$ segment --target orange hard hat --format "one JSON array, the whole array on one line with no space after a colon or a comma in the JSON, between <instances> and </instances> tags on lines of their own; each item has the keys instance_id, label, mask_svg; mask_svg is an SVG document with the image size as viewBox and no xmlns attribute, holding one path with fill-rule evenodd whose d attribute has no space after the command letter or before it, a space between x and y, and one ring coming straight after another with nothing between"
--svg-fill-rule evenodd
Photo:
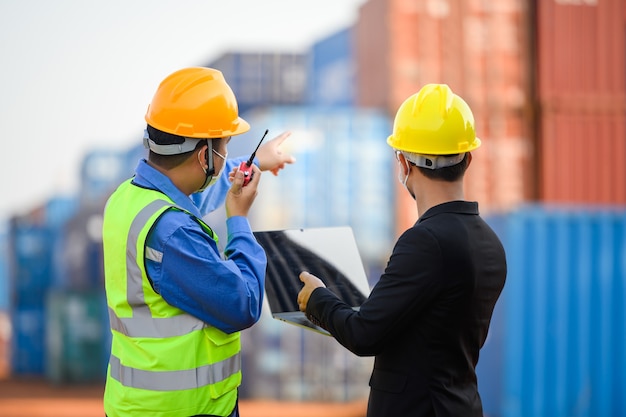
<instances>
[{"instance_id":1,"label":"orange hard hat","mask_svg":"<svg viewBox=\"0 0 626 417\"><path fill-rule=\"evenodd\" d=\"M229 137L247 132L251 127L246 121L239 117L238 106L234 93L219 70L201 67L191 67L176 71L163 80L159 86L147 110L145 117L146 122L151 126L161 131L180 136L200 139Z\"/></svg>"}]
</instances>

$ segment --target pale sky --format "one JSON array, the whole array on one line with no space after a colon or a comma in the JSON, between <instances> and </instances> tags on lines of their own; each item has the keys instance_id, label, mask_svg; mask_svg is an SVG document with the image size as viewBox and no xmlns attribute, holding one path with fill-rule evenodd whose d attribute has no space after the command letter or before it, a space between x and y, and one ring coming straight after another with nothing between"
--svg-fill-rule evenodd
<instances>
[{"instance_id":1,"label":"pale sky","mask_svg":"<svg viewBox=\"0 0 626 417\"><path fill-rule=\"evenodd\" d=\"M63 194L73 195L77 192L80 163L86 152L97 149L128 149L142 136L146 108L160 81L171 72L184 67L205 64L228 51L304 52L315 42L355 23L362 0L106 0L0 0L0 123L3 146L0 159L1 190L0 221L43 204L54 195Z\"/></svg>"}]
</instances>

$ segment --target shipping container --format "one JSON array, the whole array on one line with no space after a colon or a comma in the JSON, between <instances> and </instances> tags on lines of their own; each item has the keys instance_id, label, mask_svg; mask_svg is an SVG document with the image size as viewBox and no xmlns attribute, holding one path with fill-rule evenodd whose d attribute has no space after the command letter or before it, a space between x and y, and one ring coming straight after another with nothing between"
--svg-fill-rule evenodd
<instances>
[{"instance_id":1,"label":"shipping container","mask_svg":"<svg viewBox=\"0 0 626 417\"><path fill-rule=\"evenodd\" d=\"M386 143L390 122L385 114L375 109L323 106L304 106L300 107L275 107L259 109L246 113L244 117L257 129L245 138L232 140L228 147L233 155L244 154L254 149L256 138L261 136L261 129L269 129L271 137L289 129L293 134L284 143L284 150L294 155L297 160L295 164L289 165L276 177L269 175L263 177L254 207L250 214L251 224L257 228L291 228L347 225L352 227L364 260L376 263L385 262L391 249L394 219L393 208L393 196L395 180L391 167L395 160L392 152Z\"/></svg>"},{"instance_id":2,"label":"shipping container","mask_svg":"<svg viewBox=\"0 0 626 417\"><path fill-rule=\"evenodd\" d=\"M311 105L342 106L354 105L356 100L356 87L355 83L356 69L356 61L353 28L346 28L315 42L309 49L309 59L307 103Z\"/></svg>"},{"instance_id":3,"label":"shipping container","mask_svg":"<svg viewBox=\"0 0 626 417\"><path fill-rule=\"evenodd\" d=\"M104 206L104 202L94 203L84 202L79 210L55 235L55 248L53 254L54 277L52 286L57 289L70 290L91 290L104 288L104 272L102 246L102 229Z\"/></svg>"},{"instance_id":4,"label":"shipping container","mask_svg":"<svg viewBox=\"0 0 626 417\"><path fill-rule=\"evenodd\" d=\"M54 196L45 202L45 226L53 231L63 227L68 220L75 214L78 209L79 203L78 199L74 196L68 195L57 195L59 196Z\"/></svg>"},{"instance_id":5,"label":"shipping container","mask_svg":"<svg viewBox=\"0 0 626 417\"><path fill-rule=\"evenodd\" d=\"M610 417L626 415L626 331L626 212L622 209L579 208L531 206L510 213L494 227L504 242L509 270L506 285L496 308L489 334L479 362L479 389L484 402L485 414L494 417L568 417L573 416Z\"/></svg>"},{"instance_id":6,"label":"shipping container","mask_svg":"<svg viewBox=\"0 0 626 417\"><path fill-rule=\"evenodd\" d=\"M306 101L307 58L306 54L298 53L275 53L229 52L210 62L206 66L220 70L236 96L240 114L258 106L285 105L302 104Z\"/></svg>"},{"instance_id":7,"label":"shipping container","mask_svg":"<svg viewBox=\"0 0 626 417\"><path fill-rule=\"evenodd\" d=\"M45 310L44 301L39 305L22 307L22 306L13 307L10 313L11 323L10 366L10 374L16 376L43 376L45 372L46 361L45 346L46 330L45 321Z\"/></svg>"},{"instance_id":8,"label":"shipping container","mask_svg":"<svg viewBox=\"0 0 626 417\"><path fill-rule=\"evenodd\" d=\"M53 237L52 233L45 223L35 222L29 217L14 217L10 219L9 233L9 271L10 305L15 307L24 306L42 306L46 291L50 288L53 279L52 258L52 249Z\"/></svg>"},{"instance_id":9,"label":"shipping container","mask_svg":"<svg viewBox=\"0 0 626 417\"><path fill-rule=\"evenodd\" d=\"M96 203L105 201L113 190L118 186L122 178L128 177L129 170L128 165L129 163L124 152L119 150L107 149L98 149L90 151L86 154L81 163L80 174L81 178L79 193L80 202Z\"/></svg>"},{"instance_id":10,"label":"shipping container","mask_svg":"<svg viewBox=\"0 0 626 417\"><path fill-rule=\"evenodd\" d=\"M380 108L386 110L391 114L393 106L390 102L391 97L389 93L392 84L389 48L392 42L392 34L390 30L392 23L389 22L389 11L392 6L389 1L368 0L359 9L358 18L353 27L356 68L356 101L359 106Z\"/></svg>"},{"instance_id":11,"label":"shipping container","mask_svg":"<svg viewBox=\"0 0 626 417\"><path fill-rule=\"evenodd\" d=\"M540 199L547 202L578 203L626 204L626 90L626 3L622 0L564 0L538 1L533 2L536 9L536 92L538 129L537 134L537 154L540 159L539 183Z\"/></svg>"},{"instance_id":12,"label":"shipping container","mask_svg":"<svg viewBox=\"0 0 626 417\"><path fill-rule=\"evenodd\" d=\"M355 24L357 71L357 101L359 105L377 106L385 109L392 118L401 103L427 83L446 83L467 102L473 110L477 135L482 139L483 146L474 152L474 158L465 180L466 198L480 202L482 212L510 210L534 196L532 126L529 122L530 107L530 80L528 17L527 1L521 0L482 1L444 0L414 2L381 0L369 0L359 10L359 17ZM413 200L402 188L397 188L397 235L411 226L418 217Z\"/></svg>"},{"instance_id":13,"label":"shipping container","mask_svg":"<svg viewBox=\"0 0 626 417\"><path fill-rule=\"evenodd\" d=\"M110 351L110 334L106 304L106 299L103 289L93 291L50 291L47 296L46 303L46 336L45 340L46 364L45 374L47 379L55 384L104 382Z\"/></svg>"}]
</instances>

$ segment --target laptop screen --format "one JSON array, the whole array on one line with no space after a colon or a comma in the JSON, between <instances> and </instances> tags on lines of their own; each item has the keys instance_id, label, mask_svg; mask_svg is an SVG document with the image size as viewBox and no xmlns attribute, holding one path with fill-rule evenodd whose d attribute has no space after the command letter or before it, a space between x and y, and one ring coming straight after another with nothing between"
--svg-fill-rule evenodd
<instances>
[{"instance_id":1,"label":"laptop screen","mask_svg":"<svg viewBox=\"0 0 626 417\"><path fill-rule=\"evenodd\" d=\"M360 306L365 300L370 291L366 275L352 231L351 227L326 227L322 228L298 229L254 232L256 239L265 250L267 257L266 292L269 305L273 314L298 311L297 296L303 285L299 278L301 271L307 271L321 279L328 288L345 302L354 307Z\"/></svg>"}]
</instances>

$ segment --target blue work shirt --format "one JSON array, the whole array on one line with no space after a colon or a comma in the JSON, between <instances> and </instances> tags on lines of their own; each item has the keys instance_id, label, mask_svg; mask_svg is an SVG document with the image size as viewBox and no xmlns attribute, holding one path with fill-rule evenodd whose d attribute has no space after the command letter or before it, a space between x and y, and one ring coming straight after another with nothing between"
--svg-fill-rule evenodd
<instances>
[{"instance_id":1,"label":"blue work shirt","mask_svg":"<svg viewBox=\"0 0 626 417\"><path fill-rule=\"evenodd\" d=\"M256 241L247 218L242 216L232 216L226 220L228 235L223 258L216 243L190 214L177 210L167 210L157 221L148 235L146 246L154 250L145 260L146 269L153 288L170 304L227 333L231 333L245 329L257 322L261 315L265 283L266 257L264 250ZM144 159L139 162L132 183L142 187L157 190L168 196L177 205L201 219L222 204L230 187L227 173L244 159L226 160L226 166L218 181L202 193L193 194L191 198L178 189L169 178L152 167Z\"/></svg>"}]
</instances>

